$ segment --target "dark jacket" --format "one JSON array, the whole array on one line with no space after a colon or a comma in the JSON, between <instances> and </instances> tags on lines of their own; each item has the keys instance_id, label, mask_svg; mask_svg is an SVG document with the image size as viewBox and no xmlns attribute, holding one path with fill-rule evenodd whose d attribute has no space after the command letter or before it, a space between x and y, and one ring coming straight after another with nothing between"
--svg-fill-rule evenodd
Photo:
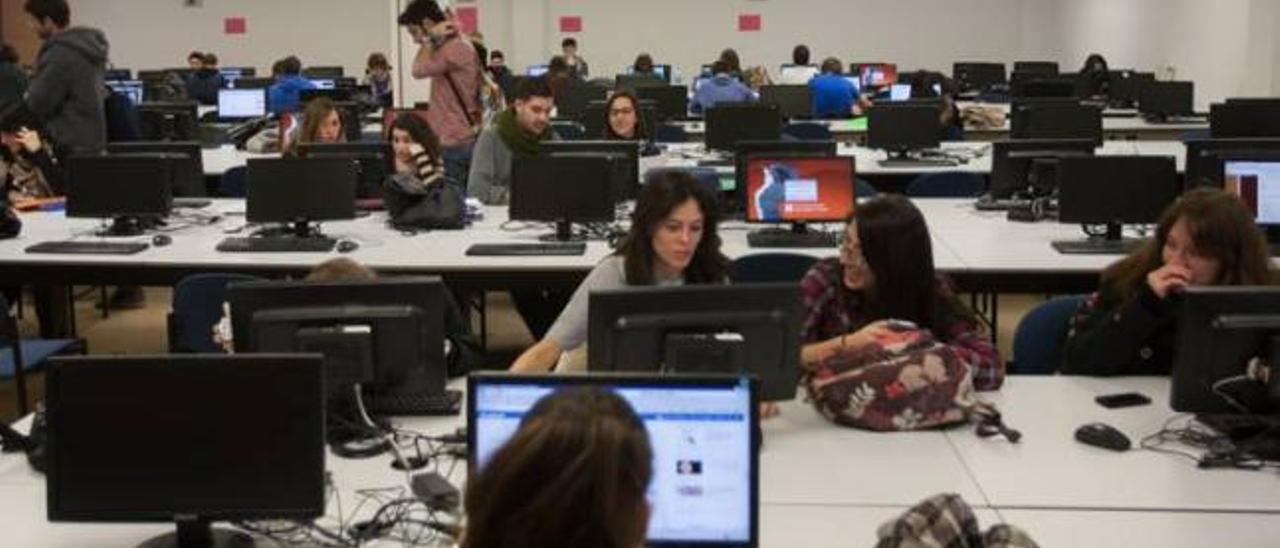
<instances>
[{"instance_id":1,"label":"dark jacket","mask_svg":"<svg viewBox=\"0 0 1280 548\"><path fill-rule=\"evenodd\" d=\"M1095 293L1088 298L1073 320L1060 371L1066 374L1107 375L1167 375L1172 367L1174 342L1176 334L1176 296L1160 300L1145 283L1141 289L1132 297L1117 304L1107 304L1117 301Z\"/></svg>"},{"instance_id":2,"label":"dark jacket","mask_svg":"<svg viewBox=\"0 0 1280 548\"><path fill-rule=\"evenodd\" d=\"M28 87L28 79L22 68L15 63L0 62L0 108L12 102L21 100Z\"/></svg>"},{"instance_id":3,"label":"dark jacket","mask_svg":"<svg viewBox=\"0 0 1280 548\"><path fill-rule=\"evenodd\" d=\"M218 92L223 86L223 77L217 69L202 69L192 74L185 82L185 87L189 98L203 105L216 105L218 101Z\"/></svg>"},{"instance_id":4,"label":"dark jacket","mask_svg":"<svg viewBox=\"0 0 1280 548\"><path fill-rule=\"evenodd\" d=\"M45 42L38 54L35 71L28 89L27 100L33 112L43 120L46 131L61 153L99 153L105 148L106 134L102 84L108 51L108 40L100 30L82 27L76 27L62 31Z\"/></svg>"}]
</instances>

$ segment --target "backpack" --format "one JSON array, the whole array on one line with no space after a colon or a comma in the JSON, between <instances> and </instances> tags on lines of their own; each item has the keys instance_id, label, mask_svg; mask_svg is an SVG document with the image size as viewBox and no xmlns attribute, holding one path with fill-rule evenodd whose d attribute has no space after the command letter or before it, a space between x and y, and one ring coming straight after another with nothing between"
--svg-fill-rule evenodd
<instances>
[{"instance_id":1,"label":"backpack","mask_svg":"<svg viewBox=\"0 0 1280 548\"><path fill-rule=\"evenodd\" d=\"M389 222L394 229L405 231L440 229L463 229L466 224L465 196L459 185L446 178L432 184L422 185L414 178L393 176L387 178L384 187L384 203L389 215Z\"/></svg>"}]
</instances>

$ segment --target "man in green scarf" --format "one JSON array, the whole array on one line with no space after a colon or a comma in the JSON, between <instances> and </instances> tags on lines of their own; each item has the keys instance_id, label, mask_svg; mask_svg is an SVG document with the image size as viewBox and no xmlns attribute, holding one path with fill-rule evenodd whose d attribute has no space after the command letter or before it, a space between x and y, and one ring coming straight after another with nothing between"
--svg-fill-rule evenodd
<instances>
[{"instance_id":1,"label":"man in green scarf","mask_svg":"<svg viewBox=\"0 0 1280 548\"><path fill-rule=\"evenodd\" d=\"M489 205L505 205L508 201L513 159L518 156L536 155L541 151L541 142L558 139L550 126L550 116L555 104L551 90L545 77L523 79L516 88L513 106L497 116L493 124L482 131L475 145L468 181L468 190L470 195Z\"/></svg>"}]
</instances>

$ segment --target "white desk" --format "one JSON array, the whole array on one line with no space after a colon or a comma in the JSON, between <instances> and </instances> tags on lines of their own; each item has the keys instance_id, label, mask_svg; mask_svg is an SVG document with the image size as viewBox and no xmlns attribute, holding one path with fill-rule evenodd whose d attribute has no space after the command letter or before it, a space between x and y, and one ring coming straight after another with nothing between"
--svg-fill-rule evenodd
<instances>
[{"instance_id":1,"label":"white desk","mask_svg":"<svg viewBox=\"0 0 1280 548\"><path fill-rule=\"evenodd\" d=\"M205 176L220 176L231 168L245 165L248 159L255 158L266 158L279 157L279 153L255 153L239 150L230 145L225 145L219 148L213 149L206 148L202 150L202 159Z\"/></svg>"},{"instance_id":2,"label":"white desk","mask_svg":"<svg viewBox=\"0 0 1280 548\"><path fill-rule=\"evenodd\" d=\"M1208 130L1209 126L1208 121L1189 123L1151 123L1139 117L1104 117L1102 121L1104 140L1177 140L1184 132ZM844 141L861 140L867 133L865 124L856 124L850 120L797 120L798 123L814 123L828 127L836 139ZM971 141L989 141L1007 138L1011 130L1010 121L1006 119L1005 125L997 128L965 128L965 139ZM701 121L684 121L672 123L682 128L695 140L700 138L705 132L705 123ZM1009 106L1000 104L1007 112Z\"/></svg>"}]
</instances>

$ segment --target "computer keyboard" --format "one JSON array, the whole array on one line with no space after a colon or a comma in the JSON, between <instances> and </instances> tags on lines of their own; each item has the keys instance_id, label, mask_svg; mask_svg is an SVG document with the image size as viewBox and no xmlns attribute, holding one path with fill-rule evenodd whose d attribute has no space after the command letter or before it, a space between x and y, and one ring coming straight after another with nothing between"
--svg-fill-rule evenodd
<instances>
[{"instance_id":1,"label":"computer keyboard","mask_svg":"<svg viewBox=\"0 0 1280 548\"><path fill-rule=\"evenodd\" d=\"M1143 120L1152 125L1168 125L1191 124L1197 124L1208 123L1207 117L1199 116L1170 116L1172 117L1158 118L1147 117Z\"/></svg>"},{"instance_id":2,"label":"computer keyboard","mask_svg":"<svg viewBox=\"0 0 1280 548\"><path fill-rule=\"evenodd\" d=\"M336 240L330 238L318 237L301 238L297 237L230 237L221 241L216 248L219 252L315 252L322 253L332 251L336 244Z\"/></svg>"},{"instance_id":3,"label":"computer keyboard","mask_svg":"<svg viewBox=\"0 0 1280 548\"><path fill-rule=\"evenodd\" d=\"M582 242L546 242L544 243L514 243L492 244L474 244L466 250L466 256L580 256L585 254L586 244Z\"/></svg>"},{"instance_id":4,"label":"computer keyboard","mask_svg":"<svg viewBox=\"0 0 1280 548\"><path fill-rule=\"evenodd\" d=\"M46 241L25 248L25 253L38 254L65 254L88 255L128 255L135 254L148 249L149 244L138 242L70 241Z\"/></svg>"},{"instance_id":5,"label":"computer keyboard","mask_svg":"<svg viewBox=\"0 0 1280 548\"><path fill-rule=\"evenodd\" d=\"M174 198L172 201L172 207L186 209L201 209L209 207L212 203L212 201L208 199L198 198Z\"/></svg>"},{"instance_id":6,"label":"computer keyboard","mask_svg":"<svg viewBox=\"0 0 1280 548\"><path fill-rule=\"evenodd\" d=\"M888 168L904 168L927 167L954 167L959 165L958 160L947 158L912 158L906 159L896 158L882 159L877 162L881 167Z\"/></svg>"},{"instance_id":7,"label":"computer keyboard","mask_svg":"<svg viewBox=\"0 0 1280 548\"><path fill-rule=\"evenodd\" d=\"M367 409L371 414L385 416L397 416L401 415L420 416L455 415L460 412L462 400L462 392L455 390L448 390L439 394L418 393L371 394L363 397Z\"/></svg>"},{"instance_id":8,"label":"computer keyboard","mask_svg":"<svg viewBox=\"0 0 1280 548\"><path fill-rule=\"evenodd\" d=\"M1051 246L1061 254L1082 255L1128 255L1143 245L1145 240L1137 239L1107 240L1103 239L1090 239L1084 240L1052 241Z\"/></svg>"},{"instance_id":9,"label":"computer keyboard","mask_svg":"<svg viewBox=\"0 0 1280 548\"><path fill-rule=\"evenodd\" d=\"M1031 207L1033 201L1028 199L1020 198L996 199L989 196L984 196L975 201L975 209L979 211L1005 211L1013 209L1022 209Z\"/></svg>"},{"instance_id":10,"label":"computer keyboard","mask_svg":"<svg viewBox=\"0 0 1280 548\"><path fill-rule=\"evenodd\" d=\"M825 232L810 232L798 233L787 230L762 230L749 233L747 239L749 246L753 248L833 248L838 246L838 234Z\"/></svg>"}]
</instances>

